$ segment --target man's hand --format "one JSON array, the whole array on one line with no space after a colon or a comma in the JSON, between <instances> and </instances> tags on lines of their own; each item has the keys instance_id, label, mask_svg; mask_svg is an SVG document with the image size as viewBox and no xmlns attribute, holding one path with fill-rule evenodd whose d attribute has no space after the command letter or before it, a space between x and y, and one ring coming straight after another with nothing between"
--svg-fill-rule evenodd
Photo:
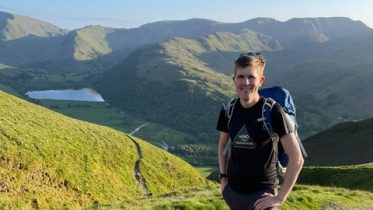
<instances>
[{"instance_id":1,"label":"man's hand","mask_svg":"<svg viewBox=\"0 0 373 210\"><path fill-rule=\"evenodd\" d=\"M222 191L220 191L222 195L223 193L223 191L227 184L227 179L228 178L224 177L220 180L221 186L220 190Z\"/></svg>"},{"instance_id":2,"label":"man's hand","mask_svg":"<svg viewBox=\"0 0 373 210\"><path fill-rule=\"evenodd\" d=\"M273 207L279 207L283 202L283 200L272 194L266 193L264 193L261 198L256 201L254 205L255 209L256 210L262 210Z\"/></svg>"}]
</instances>

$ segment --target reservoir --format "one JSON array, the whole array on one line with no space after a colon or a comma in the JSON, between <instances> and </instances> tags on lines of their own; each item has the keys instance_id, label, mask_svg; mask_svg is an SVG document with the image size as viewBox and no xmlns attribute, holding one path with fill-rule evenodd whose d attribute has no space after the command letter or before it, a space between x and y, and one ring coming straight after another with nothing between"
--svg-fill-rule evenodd
<instances>
[{"instance_id":1,"label":"reservoir","mask_svg":"<svg viewBox=\"0 0 373 210\"><path fill-rule=\"evenodd\" d=\"M82 89L76 90L72 89L62 90L55 90L33 91L29 91L25 94L29 97L35 99L47 99L62 100L83 101L100 102L104 102L104 100L100 94L94 90L89 88L84 88Z\"/></svg>"}]
</instances>

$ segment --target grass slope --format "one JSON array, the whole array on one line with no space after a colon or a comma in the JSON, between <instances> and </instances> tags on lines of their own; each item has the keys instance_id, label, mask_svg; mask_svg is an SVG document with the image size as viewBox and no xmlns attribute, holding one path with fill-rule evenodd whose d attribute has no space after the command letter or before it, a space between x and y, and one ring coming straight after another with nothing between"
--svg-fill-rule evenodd
<instances>
[{"instance_id":1,"label":"grass slope","mask_svg":"<svg viewBox=\"0 0 373 210\"><path fill-rule=\"evenodd\" d=\"M339 209L343 210L348 209L371 209L373 206L373 193L355 190L350 190L343 188L314 186L306 185L296 185L285 203L281 206L281 210L309 210L332 209ZM195 209L206 210L227 210L229 209L219 192L220 187L216 186L211 189L197 189L199 188L178 191L176 192L164 194L151 198L132 200L128 200L109 205L98 205L88 208L89 210L98 209L137 209L141 210L160 209L182 209L191 210Z\"/></svg>"},{"instance_id":2,"label":"grass slope","mask_svg":"<svg viewBox=\"0 0 373 210\"><path fill-rule=\"evenodd\" d=\"M330 186L342 187L343 188L351 189L368 191L373 193L373 162L368 164L350 166L332 167L305 167L302 171L298 181L299 183L311 185Z\"/></svg>"},{"instance_id":3,"label":"grass slope","mask_svg":"<svg viewBox=\"0 0 373 210\"><path fill-rule=\"evenodd\" d=\"M91 102L69 101L52 100L31 100L35 103L51 109L55 111L76 119L79 119L101 125L107 126L126 133L130 133L136 128L144 124L147 124L136 133L136 136L149 142L157 144L163 141L165 142L170 146L174 146L181 144L195 143L197 140L191 136L181 132L154 123L150 123L140 118L134 116L119 109L103 103Z\"/></svg>"},{"instance_id":4,"label":"grass slope","mask_svg":"<svg viewBox=\"0 0 373 210\"><path fill-rule=\"evenodd\" d=\"M122 110L103 103L89 102L66 101L54 100L34 100L33 98L32 102L43 106L73 118L82 120L106 126L128 133L132 132L136 128L142 125L147 124L143 127L134 135L148 142L159 147L165 142L168 147L168 151L176 155L181 157L188 162L195 165L202 164L206 162L210 163L216 161L216 157L215 150L205 145L201 145L199 141L194 137L186 133L172 129L156 123L150 123L140 118L130 114Z\"/></svg>"},{"instance_id":5,"label":"grass slope","mask_svg":"<svg viewBox=\"0 0 373 210\"><path fill-rule=\"evenodd\" d=\"M336 125L331 128L319 133L304 140L304 145L307 150L309 156L306 161L306 164L311 165L346 165L366 163L373 162L373 153L372 155L373 147L372 137L373 129L373 118L365 120L344 122Z\"/></svg>"},{"instance_id":6,"label":"grass slope","mask_svg":"<svg viewBox=\"0 0 373 210\"><path fill-rule=\"evenodd\" d=\"M81 29L75 31L76 35L74 41L74 59L81 61L85 61L92 60L102 55L109 54L112 50L109 44L106 40L106 36L110 33L114 31L114 29L107 28L99 26L88 26Z\"/></svg>"},{"instance_id":7,"label":"grass slope","mask_svg":"<svg viewBox=\"0 0 373 210\"><path fill-rule=\"evenodd\" d=\"M281 209L371 209L373 206L373 184L372 180L373 172L373 163L368 164L338 167L304 167L301 172L297 182L290 195L286 202ZM200 168L200 171L214 170L208 177L209 180L217 181L219 171L214 167L209 167L205 168Z\"/></svg>"},{"instance_id":8,"label":"grass slope","mask_svg":"<svg viewBox=\"0 0 373 210\"><path fill-rule=\"evenodd\" d=\"M135 145L123 133L104 127L69 118L11 96L0 91L0 139L2 147L0 149L0 203L2 208L57 208L68 207L75 208L100 204L114 203L121 200L139 198L143 196L134 176L134 166L137 156ZM143 161L140 166L145 180L149 186L149 190L155 195L173 190L195 186L201 187L206 185L206 181L197 171L180 159L138 139L137 140L143 151Z\"/></svg>"}]
</instances>

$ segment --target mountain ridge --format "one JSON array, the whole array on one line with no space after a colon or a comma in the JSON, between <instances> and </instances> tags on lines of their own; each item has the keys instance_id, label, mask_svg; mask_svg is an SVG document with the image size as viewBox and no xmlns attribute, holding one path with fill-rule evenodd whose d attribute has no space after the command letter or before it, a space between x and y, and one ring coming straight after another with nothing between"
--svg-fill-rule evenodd
<instances>
[{"instance_id":1,"label":"mountain ridge","mask_svg":"<svg viewBox=\"0 0 373 210\"><path fill-rule=\"evenodd\" d=\"M16 14L7 13L0 11L0 27L1 37L0 35L1 40L6 41L17 39L25 37L29 35L34 35L42 37L52 37L57 36L64 35L67 31L47 22L40 20L35 19L30 17Z\"/></svg>"}]
</instances>

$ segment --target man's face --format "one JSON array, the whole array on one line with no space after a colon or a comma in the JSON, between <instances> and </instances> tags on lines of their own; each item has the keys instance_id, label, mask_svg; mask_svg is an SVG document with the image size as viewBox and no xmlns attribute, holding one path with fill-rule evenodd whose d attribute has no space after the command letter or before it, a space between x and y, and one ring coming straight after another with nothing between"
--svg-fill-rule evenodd
<instances>
[{"instance_id":1,"label":"man's face","mask_svg":"<svg viewBox=\"0 0 373 210\"><path fill-rule=\"evenodd\" d=\"M235 85L236 91L239 97L244 100L255 97L258 93L259 88L261 87L263 83L265 78L260 70L255 68L256 67L247 66L249 67L242 68L238 68L236 72L236 74L233 79Z\"/></svg>"}]
</instances>

